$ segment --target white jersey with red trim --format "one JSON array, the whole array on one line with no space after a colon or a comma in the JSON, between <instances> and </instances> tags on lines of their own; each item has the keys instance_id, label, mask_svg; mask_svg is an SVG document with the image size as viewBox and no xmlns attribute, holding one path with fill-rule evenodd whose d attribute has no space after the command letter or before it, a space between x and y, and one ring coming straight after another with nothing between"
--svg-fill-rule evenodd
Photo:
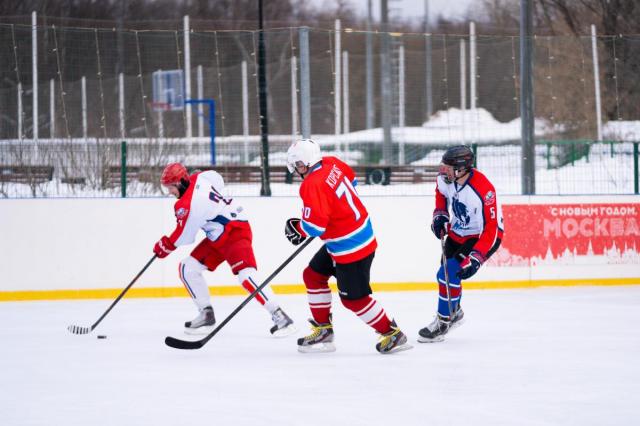
<instances>
[{"instance_id":1,"label":"white jersey with red trim","mask_svg":"<svg viewBox=\"0 0 640 426\"><path fill-rule=\"evenodd\" d=\"M454 239L465 240L471 237L477 237L478 241L473 247L485 256L493 246L497 238L502 238L504 227L501 208L498 202L494 187L484 174L475 169L471 169L469 178L462 186L454 182L449 184L445 181L443 176L438 176L436 187L436 206L434 215L444 212L451 213L450 217L451 227L450 234Z\"/></svg>"},{"instance_id":2,"label":"white jersey with red trim","mask_svg":"<svg viewBox=\"0 0 640 426\"><path fill-rule=\"evenodd\" d=\"M181 198L176 201L174 207L177 225L169 238L175 246L179 246L194 243L198 230L202 229L209 240L214 241L218 240L225 230L225 226L231 221L248 221L242 207L237 204L232 198L226 198L222 195L224 190L224 181L220 174L213 170L196 173L189 177L190 185Z\"/></svg>"}]
</instances>

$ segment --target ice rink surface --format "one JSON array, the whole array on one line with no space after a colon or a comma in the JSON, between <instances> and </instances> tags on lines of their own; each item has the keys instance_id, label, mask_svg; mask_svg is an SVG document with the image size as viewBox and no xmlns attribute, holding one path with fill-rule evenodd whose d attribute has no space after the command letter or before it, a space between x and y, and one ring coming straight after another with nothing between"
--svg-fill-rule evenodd
<instances>
[{"instance_id":1,"label":"ice rink surface","mask_svg":"<svg viewBox=\"0 0 640 426\"><path fill-rule=\"evenodd\" d=\"M431 321L436 305L436 292L376 293L376 297L409 336L415 349L388 356L379 355L374 348L377 336L334 298L334 323L337 351L329 354L301 354L296 351L295 338L308 332L306 296L280 296L281 305L297 321L297 335L279 339L269 337L270 317L254 302L247 306L201 350L181 351L164 346L165 335L182 336L182 323L196 315L191 301L185 298L163 299L123 299L91 335L72 335L65 329L69 324L90 325L107 309L112 300L0 303L1 376L0 425L156 425L324 425L628 425L637 422L640 404L640 286L622 287L585 287L465 291L463 301L466 322L439 344L417 344L417 331ZM243 300L239 297L216 297L213 305L219 322ZM107 334L107 340L96 339L97 334Z\"/></svg>"}]
</instances>

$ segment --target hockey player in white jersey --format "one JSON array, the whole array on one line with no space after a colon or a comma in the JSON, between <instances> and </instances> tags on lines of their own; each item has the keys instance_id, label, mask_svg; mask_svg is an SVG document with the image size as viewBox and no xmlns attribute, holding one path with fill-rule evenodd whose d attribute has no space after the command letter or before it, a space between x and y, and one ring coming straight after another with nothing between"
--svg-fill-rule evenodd
<instances>
[{"instance_id":1,"label":"hockey player in white jersey","mask_svg":"<svg viewBox=\"0 0 640 426\"><path fill-rule=\"evenodd\" d=\"M185 323L185 333L190 334L208 334L212 329L216 322L208 287L202 273L206 270L214 271L222 262L226 261L242 286L251 293L258 287L257 266L252 245L252 231L246 215L241 207L232 199L223 197L224 183L220 174L212 170L189 175L185 167L179 163L171 163L166 166L161 177L161 183L177 200L174 207L177 224L173 232L168 236L163 236L155 245L153 251L160 258L164 258L179 246L193 243L199 230L205 232L205 237L179 265L179 277L198 308L199 316ZM271 289L267 285L254 298L270 313L273 323L269 333L277 337L286 336L296 331L291 319L278 304Z\"/></svg>"},{"instance_id":2,"label":"hockey player in white jersey","mask_svg":"<svg viewBox=\"0 0 640 426\"><path fill-rule=\"evenodd\" d=\"M439 297L437 313L433 322L419 331L418 341L425 343L442 341L449 330L461 324L464 316L460 303L462 292L462 281L471 278L481 266L499 248L503 235L504 229L501 211L494 187L484 174L473 167L475 155L468 146L454 146L446 151L442 158L440 173L437 178L435 206L431 228L438 239L446 238L444 250L447 265L441 264L437 276L439 287Z\"/></svg>"}]
</instances>

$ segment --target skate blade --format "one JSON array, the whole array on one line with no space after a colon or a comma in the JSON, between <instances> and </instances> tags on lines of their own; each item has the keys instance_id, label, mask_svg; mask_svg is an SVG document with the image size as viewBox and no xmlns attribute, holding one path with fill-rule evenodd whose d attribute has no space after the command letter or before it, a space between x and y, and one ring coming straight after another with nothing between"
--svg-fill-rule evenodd
<instances>
[{"instance_id":1,"label":"skate blade","mask_svg":"<svg viewBox=\"0 0 640 426\"><path fill-rule=\"evenodd\" d=\"M291 335L297 332L298 331L296 327L292 324L282 329L278 329L271 333L272 336L278 338L286 337Z\"/></svg>"},{"instance_id":2,"label":"skate blade","mask_svg":"<svg viewBox=\"0 0 640 426\"><path fill-rule=\"evenodd\" d=\"M204 326L193 329L191 328L184 328L184 333L188 335L206 335L213 331L215 324L214 325L208 326Z\"/></svg>"},{"instance_id":3,"label":"skate blade","mask_svg":"<svg viewBox=\"0 0 640 426\"><path fill-rule=\"evenodd\" d=\"M403 351L409 350L413 348L413 346L407 343L394 347L392 350L385 352L380 352L380 354L385 355L391 354Z\"/></svg>"},{"instance_id":4,"label":"skate blade","mask_svg":"<svg viewBox=\"0 0 640 426\"><path fill-rule=\"evenodd\" d=\"M331 342L326 343L320 343L309 346L298 346L298 351L302 353L322 353L335 352L337 347Z\"/></svg>"},{"instance_id":5,"label":"skate blade","mask_svg":"<svg viewBox=\"0 0 640 426\"><path fill-rule=\"evenodd\" d=\"M443 335L432 338L427 338L420 336L418 337L417 341L420 343L435 343L444 341L444 335Z\"/></svg>"}]
</instances>

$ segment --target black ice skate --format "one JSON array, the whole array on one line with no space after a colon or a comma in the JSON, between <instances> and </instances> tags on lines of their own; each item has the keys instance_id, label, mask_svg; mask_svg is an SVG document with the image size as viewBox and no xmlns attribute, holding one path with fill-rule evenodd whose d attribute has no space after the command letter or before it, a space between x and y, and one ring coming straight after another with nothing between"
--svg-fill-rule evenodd
<instances>
[{"instance_id":1,"label":"black ice skate","mask_svg":"<svg viewBox=\"0 0 640 426\"><path fill-rule=\"evenodd\" d=\"M272 319L275 325L270 329L270 333L275 337L284 337L292 334L297 331L292 319L280 308L279 308L274 311L272 315Z\"/></svg>"},{"instance_id":2,"label":"black ice skate","mask_svg":"<svg viewBox=\"0 0 640 426\"><path fill-rule=\"evenodd\" d=\"M312 319L308 319L312 327L312 333L309 335L298 339L298 352L307 353L334 352L336 349L333 343L334 335L333 328L331 322L325 323L318 323Z\"/></svg>"},{"instance_id":3,"label":"black ice skate","mask_svg":"<svg viewBox=\"0 0 640 426\"><path fill-rule=\"evenodd\" d=\"M214 326L216 322L214 314L212 307L209 306L201 310L200 314L197 317L190 321L185 322L185 333L192 335L207 334L212 331Z\"/></svg>"},{"instance_id":4,"label":"black ice skate","mask_svg":"<svg viewBox=\"0 0 640 426\"><path fill-rule=\"evenodd\" d=\"M453 324L447 317L437 314L433 322L426 327L420 330L419 333L418 341L422 343L427 343L440 342L444 340L444 336L451 330L456 328L463 323L464 313L461 308L458 308L453 318Z\"/></svg>"},{"instance_id":5,"label":"black ice skate","mask_svg":"<svg viewBox=\"0 0 640 426\"><path fill-rule=\"evenodd\" d=\"M391 323L391 331L381 334L380 340L376 345L376 350L382 354L388 354L402 351L410 349L413 347L407 343L407 337L397 326L394 319Z\"/></svg>"}]
</instances>

